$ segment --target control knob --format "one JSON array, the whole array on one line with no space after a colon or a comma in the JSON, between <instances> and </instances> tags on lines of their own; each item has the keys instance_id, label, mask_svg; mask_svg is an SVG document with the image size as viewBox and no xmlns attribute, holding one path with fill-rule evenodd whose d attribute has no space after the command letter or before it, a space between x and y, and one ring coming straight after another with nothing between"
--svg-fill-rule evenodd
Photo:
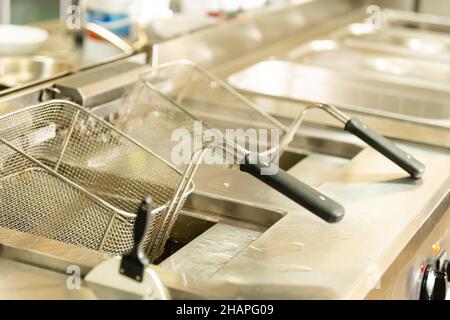
<instances>
[{"instance_id":1,"label":"control knob","mask_svg":"<svg viewBox=\"0 0 450 320\"><path fill-rule=\"evenodd\" d=\"M440 271L435 270L431 264L428 264L425 269L423 275L422 282L420 290L420 300L445 300L447 291L447 273Z\"/></svg>"}]
</instances>

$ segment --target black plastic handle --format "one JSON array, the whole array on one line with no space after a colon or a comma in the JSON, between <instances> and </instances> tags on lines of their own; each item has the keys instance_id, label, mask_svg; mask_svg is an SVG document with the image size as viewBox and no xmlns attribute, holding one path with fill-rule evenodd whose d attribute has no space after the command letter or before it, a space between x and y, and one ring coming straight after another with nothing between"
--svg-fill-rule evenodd
<instances>
[{"instance_id":1,"label":"black plastic handle","mask_svg":"<svg viewBox=\"0 0 450 320\"><path fill-rule=\"evenodd\" d=\"M120 267L120 273L133 279L139 282L142 282L144 270L148 262L143 260L146 260L143 248L143 243L149 227L152 207L152 201L151 197L148 197L143 200L139 206L133 228L133 234L134 244L131 251L123 255Z\"/></svg>"},{"instance_id":2,"label":"black plastic handle","mask_svg":"<svg viewBox=\"0 0 450 320\"><path fill-rule=\"evenodd\" d=\"M265 174L261 171L269 166L263 163L259 160L250 162L248 155L240 165L240 171L250 174L258 179L307 209L329 223L335 223L340 221L343 217L345 213L345 209L338 203L311 187L292 176L285 171L278 168L277 174Z\"/></svg>"},{"instance_id":3,"label":"black plastic handle","mask_svg":"<svg viewBox=\"0 0 450 320\"><path fill-rule=\"evenodd\" d=\"M423 174L425 170L425 166L423 164L401 149L392 142L368 127L357 118L352 118L345 124L345 129L358 137L364 141L369 145L384 155L407 172L414 178L420 178Z\"/></svg>"}]
</instances>

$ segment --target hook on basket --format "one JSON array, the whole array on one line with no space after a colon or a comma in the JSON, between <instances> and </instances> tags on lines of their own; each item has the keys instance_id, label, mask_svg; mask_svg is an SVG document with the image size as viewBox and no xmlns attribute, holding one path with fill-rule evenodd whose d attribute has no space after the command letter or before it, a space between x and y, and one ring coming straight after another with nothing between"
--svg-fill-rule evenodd
<instances>
[{"instance_id":1,"label":"hook on basket","mask_svg":"<svg viewBox=\"0 0 450 320\"><path fill-rule=\"evenodd\" d=\"M145 238L148 232L151 221L152 199L149 195L141 203L138 208L133 230L134 245L131 251L123 255L121 260L119 273L142 283L142 281L145 268L148 263L148 259L145 254L144 245Z\"/></svg>"}]
</instances>

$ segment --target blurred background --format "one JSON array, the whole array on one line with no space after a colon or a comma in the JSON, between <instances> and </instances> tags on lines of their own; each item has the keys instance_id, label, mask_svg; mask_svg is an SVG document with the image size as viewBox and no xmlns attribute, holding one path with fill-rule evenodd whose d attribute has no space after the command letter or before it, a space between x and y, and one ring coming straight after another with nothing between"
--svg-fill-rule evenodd
<instances>
[{"instance_id":1,"label":"blurred background","mask_svg":"<svg viewBox=\"0 0 450 320\"><path fill-rule=\"evenodd\" d=\"M161 3L166 4L170 8L171 12L195 15L202 14L213 15L219 12L231 15L234 13L245 10L251 10L260 7L276 3L295 2L302 2L298 0L171 0L145 1L148 8L158 11L161 7ZM52 0L42 0L38 1L22 0L0 0L0 23L27 24L34 23L57 18L65 12L59 8L67 8L69 3L77 4L84 1ZM444 15L450 16L450 4L448 0L384 0L382 2L385 7L389 7L406 10L416 10L425 13ZM98 0L94 1L85 1L91 3L95 6L109 5L116 7L121 4L127 3L128 6L142 1L139 0L127 0L123 1L115 0ZM168 12L160 11L155 14L163 15Z\"/></svg>"},{"instance_id":2,"label":"blurred background","mask_svg":"<svg viewBox=\"0 0 450 320\"><path fill-rule=\"evenodd\" d=\"M66 8L68 4L81 4L84 2L96 6L110 3L111 7L116 7L121 4L126 4L131 7L134 4L139 5L140 0L122 1L115 0L93 1L42 0L40 1L18 0L0 0L1 5L0 10L3 23L23 24L39 22L56 18L60 15L60 8ZM223 10L231 12L251 8L259 7L276 2L288 2L283 0L202 0L192 0L188 1L184 0L161 1L148 1L148 8L156 10L161 7L161 3L167 3L172 12L177 12L193 14L197 14L203 12L207 13L209 12Z\"/></svg>"}]
</instances>

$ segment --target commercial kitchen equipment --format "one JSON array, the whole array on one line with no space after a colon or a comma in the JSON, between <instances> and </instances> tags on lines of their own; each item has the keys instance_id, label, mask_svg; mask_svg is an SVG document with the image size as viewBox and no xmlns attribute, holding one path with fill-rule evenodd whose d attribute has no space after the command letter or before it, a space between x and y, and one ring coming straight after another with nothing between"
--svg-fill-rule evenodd
<instances>
[{"instance_id":1,"label":"commercial kitchen equipment","mask_svg":"<svg viewBox=\"0 0 450 320\"><path fill-rule=\"evenodd\" d=\"M260 109L224 83L204 69L188 61L169 63L153 68L144 75L144 80L149 86L150 90L156 90L166 98L174 107L178 106L187 112L192 113L192 118L207 123L209 127L219 129L225 137L226 127L220 122L227 118L250 119L258 124L268 122L285 132L280 141L280 145L276 146L276 150L265 150L259 153L269 154L269 159L273 159L273 153L282 153L298 130L307 110L313 108L322 109L345 125L346 130L357 136L405 170L414 178L420 178L425 170L424 166L410 155L404 152L391 142L369 128L357 118L351 118L333 106L319 102L306 107L293 122L290 128L286 128L278 121ZM216 103L221 120L211 121L209 114ZM150 103L154 100L148 97ZM200 108L200 113L194 113ZM284 85L281 83L274 86Z\"/></svg>"},{"instance_id":2,"label":"commercial kitchen equipment","mask_svg":"<svg viewBox=\"0 0 450 320\"><path fill-rule=\"evenodd\" d=\"M190 59L224 80L266 60L284 61L301 67L304 89L299 93L314 93L313 88L322 88L323 95L310 99L336 105L351 116L357 116L370 127L395 141L401 148L417 157L428 168L421 179L411 179L399 168L341 129L338 123L311 109L305 117L305 121L280 159L280 167L338 201L346 208L346 216L338 225L327 224L283 196L235 170L200 165L195 179L196 189L187 199L169 238L163 255L144 270L153 270L172 298L224 298L351 299L396 298L419 299L442 298L443 282L449 244L449 142L447 89L427 76L411 84L400 76L363 75L295 61L288 55L313 40L331 40L343 46L342 40L330 38L334 32L365 21L368 2L343 0L327 1L318 0L289 6L270 7L256 14L158 44L153 61L159 63L182 59ZM69 270L78 267L83 278L111 259L110 255L0 227L1 298L99 298L83 279L80 289L69 289L67 283ZM86 70L21 89L1 91L0 112L4 114L50 98L73 100L113 123L124 103L119 93L140 79L138 69L143 68L147 57L140 54L104 64L97 79ZM450 30L444 19L408 13L382 10L391 27L417 32L418 38L447 38ZM302 97L287 99L243 90L245 96L287 127L309 103ZM243 127L241 119L226 119L231 129ZM110 96L107 88L115 79L120 79L121 86L111 86ZM114 297L130 297L129 293L117 290ZM445 52L435 55L437 61L445 61ZM120 257L113 268L119 277ZM350 50L368 46L359 42ZM399 55L403 57L408 49L404 46ZM126 63L134 69L119 68ZM393 46L390 37L385 45ZM437 46L425 45L431 50Z\"/></svg>"},{"instance_id":3,"label":"commercial kitchen equipment","mask_svg":"<svg viewBox=\"0 0 450 320\"><path fill-rule=\"evenodd\" d=\"M98 66L110 62L125 58L141 52L147 52L146 56L150 57L151 48L146 34L141 25L136 25L136 39L131 42L121 38L102 26L92 23L86 23L80 32L88 32L105 41L107 45L113 48L108 54L98 57L87 57L85 52L89 48L85 47L76 40L76 34L73 30L69 31L65 30L61 31L61 25L44 24L45 29L23 27L25 33L32 31L38 32L38 44L33 43L29 44L22 39L16 40L9 44L10 38L3 39L3 46L11 49L11 51L0 52L0 95L7 94L16 90L25 88L36 84ZM11 33L8 25L1 29L5 33ZM14 50L15 41L17 42L18 50ZM48 33L46 29L50 29Z\"/></svg>"},{"instance_id":4,"label":"commercial kitchen equipment","mask_svg":"<svg viewBox=\"0 0 450 320\"><path fill-rule=\"evenodd\" d=\"M134 224L133 233L134 244L131 250L123 254L121 258L115 257L103 263L95 269L86 277L92 287L98 292L97 295L106 298L115 298L112 292L115 288L120 292L127 291L132 295L143 297L147 299L161 299L166 300L170 299L170 294L161 282L155 271L147 267L149 260L147 257L145 248L146 236L149 232L152 223L152 214L151 216L153 202L151 197L146 197L139 206Z\"/></svg>"},{"instance_id":5,"label":"commercial kitchen equipment","mask_svg":"<svg viewBox=\"0 0 450 320\"><path fill-rule=\"evenodd\" d=\"M62 101L56 101L25 108L0 118L0 141L5 149L2 153L2 196L1 226L7 228L111 254L123 254L131 249L133 243L132 228L136 216L134 212L142 199L150 195L153 200L152 218L145 240L145 251L148 256L157 256L162 250L155 243L164 248L166 230L171 228L186 198L193 190L191 170L183 174L157 155L144 148L108 124L77 105Z\"/></svg>"},{"instance_id":6,"label":"commercial kitchen equipment","mask_svg":"<svg viewBox=\"0 0 450 320\"><path fill-rule=\"evenodd\" d=\"M289 128L261 110L204 69L188 61L167 63L151 69L143 76L145 84L135 88L126 100L124 109L118 114L118 121L121 129L133 136L141 137L141 142L153 149L158 148L170 160L173 149L172 136L176 129L181 129L194 140L199 140L200 147L192 151L199 159L209 147L224 152L221 163L225 163L228 155L232 156L232 163L239 164L240 170L251 174L327 221L336 222L342 218L344 209L335 202L277 168L274 172L266 172L270 167L271 163L288 145L297 131L305 114L302 111ZM413 178L419 178L425 170L423 165L389 141L368 128L357 118L351 119L332 106L318 105L345 123L346 129L360 137L407 171ZM249 141L250 147L243 142L235 141L236 137L229 138L222 120L234 118L253 122L252 128L262 129L275 128L283 132L280 141ZM196 132L195 123L197 121L207 128L213 129L221 142L210 142L206 147L202 146L203 130ZM207 114L213 113L214 106L216 120L211 121ZM198 113L192 114L199 109L203 111L204 116ZM253 150L251 144L256 145L257 151ZM263 147L263 143L270 144ZM138 128L139 132L134 132Z\"/></svg>"},{"instance_id":7,"label":"commercial kitchen equipment","mask_svg":"<svg viewBox=\"0 0 450 320\"><path fill-rule=\"evenodd\" d=\"M144 77L144 83L137 85L128 96L122 111L118 113L116 124L120 129L134 137L138 137L140 142L153 149L160 150L160 154L173 161L172 151L174 146L172 136L176 129L181 129L195 143L191 155L200 163L206 151L210 149L221 158L214 162L218 164L238 165L241 171L250 174L314 213L329 222L338 222L343 218L344 208L333 200L291 176L271 162L273 155L277 154L287 146L298 128L301 118L297 119L289 129L254 106L218 80L213 78L195 65L185 62L177 62L155 69L151 69ZM185 99L195 99L188 91L189 82L184 84L186 67L189 75L203 92L203 98L211 102L221 100L227 106L240 107L241 114L240 119L246 113L251 115L257 129L277 128L284 131L279 141L265 141L264 152L261 141L237 141L236 137L231 138L225 134L225 129L195 116L183 107ZM197 131L195 125L196 121L200 122L205 129L211 128L216 134L219 141L203 141L203 130ZM206 76L207 84L214 80L217 87L216 91L211 91L202 86ZM177 102L167 95L176 92L181 93L175 98ZM193 100L192 104L204 107L202 101ZM168 87L171 92L160 91L161 87ZM251 145L258 144L256 152ZM195 147L197 140L199 147ZM256 157L253 161L250 157Z\"/></svg>"}]
</instances>

